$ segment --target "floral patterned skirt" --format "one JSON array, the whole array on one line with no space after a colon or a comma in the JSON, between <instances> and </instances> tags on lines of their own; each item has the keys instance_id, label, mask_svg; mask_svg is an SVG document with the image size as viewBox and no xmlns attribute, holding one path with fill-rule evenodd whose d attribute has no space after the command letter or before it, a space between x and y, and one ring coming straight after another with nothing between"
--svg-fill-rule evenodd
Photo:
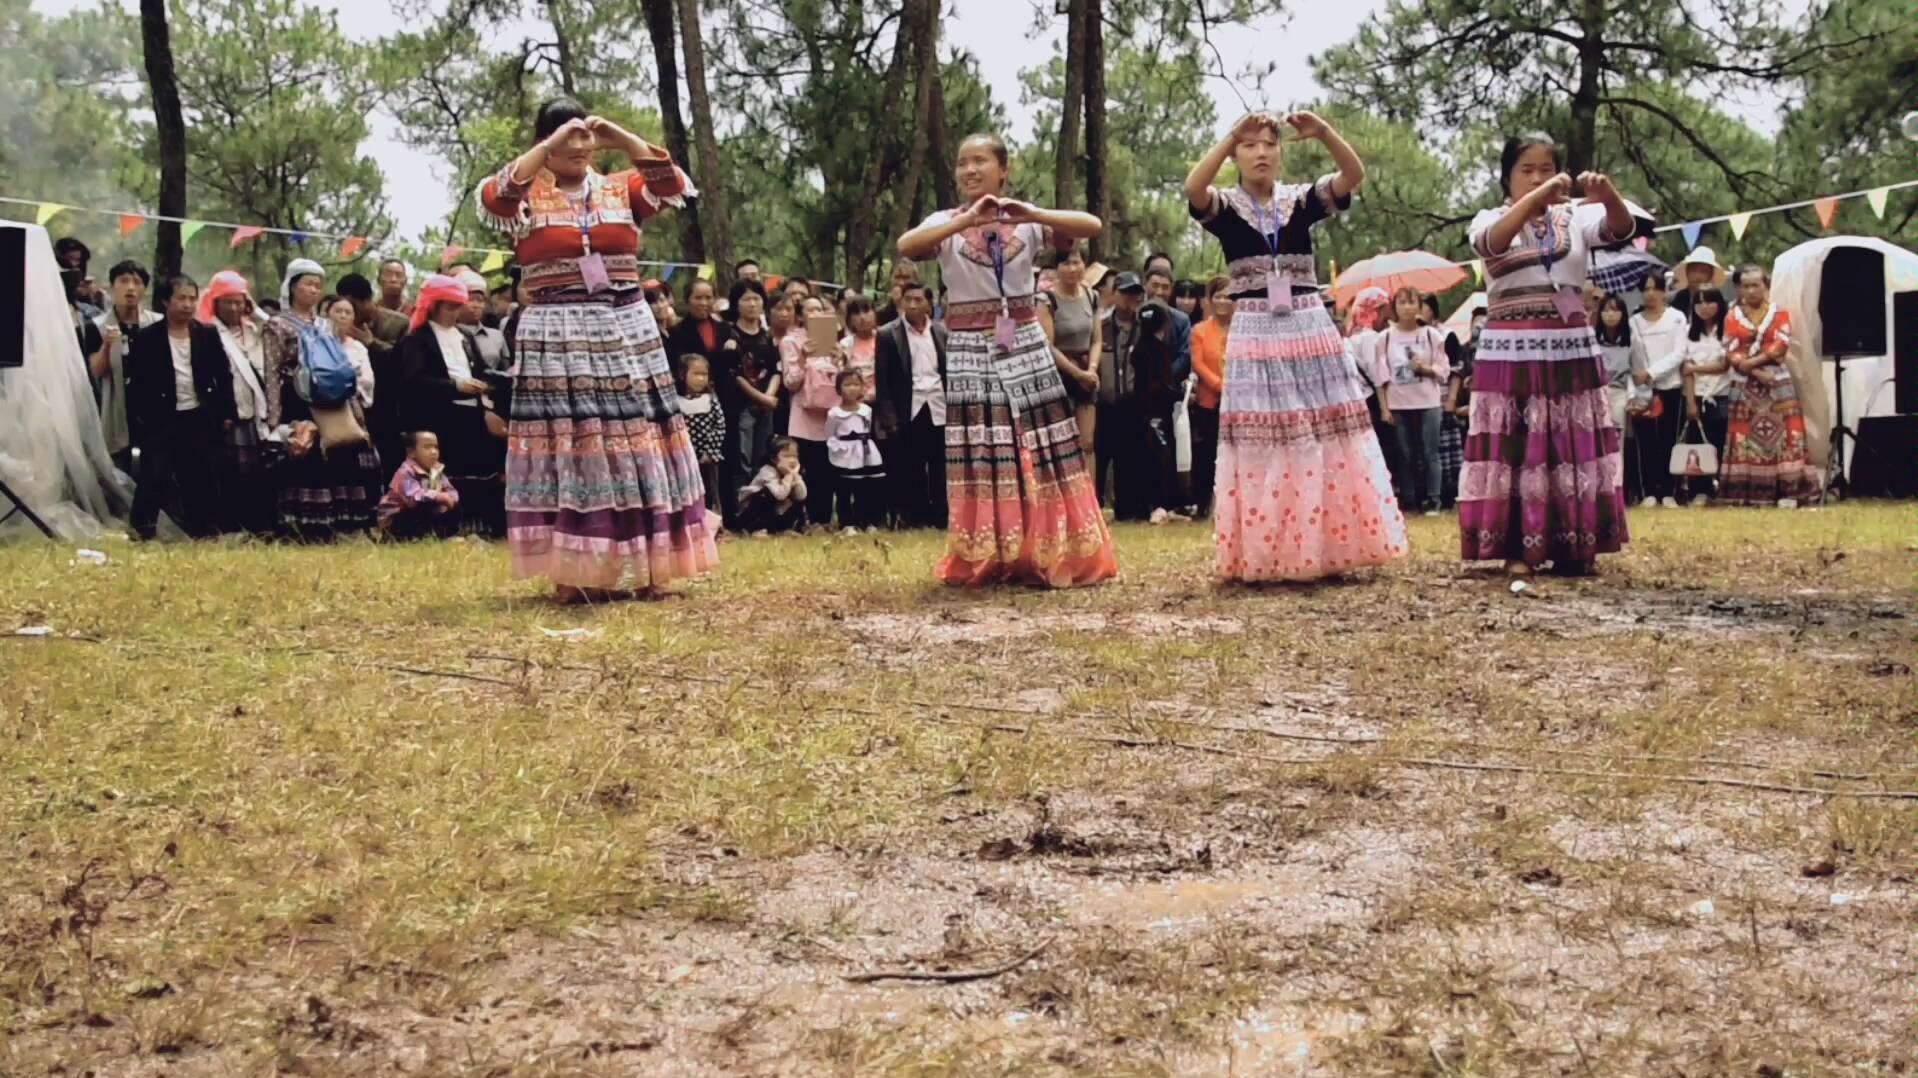
<instances>
[{"instance_id":1,"label":"floral patterned skirt","mask_svg":"<svg viewBox=\"0 0 1918 1078\"><path fill-rule=\"evenodd\" d=\"M1360 567L1384 564L1409 552L1406 528L1358 379L1331 318L1316 297L1299 296L1292 311L1273 313L1264 299L1240 299L1228 335L1215 486L1217 569L1222 578L1240 581L1312 580Z\"/></svg>"}]
</instances>

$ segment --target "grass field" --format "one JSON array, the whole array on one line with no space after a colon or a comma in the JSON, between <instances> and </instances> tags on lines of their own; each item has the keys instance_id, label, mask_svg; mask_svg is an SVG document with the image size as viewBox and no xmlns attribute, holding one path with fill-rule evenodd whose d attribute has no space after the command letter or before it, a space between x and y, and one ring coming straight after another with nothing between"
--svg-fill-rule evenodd
<instances>
[{"instance_id":1,"label":"grass field","mask_svg":"<svg viewBox=\"0 0 1918 1078\"><path fill-rule=\"evenodd\" d=\"M1634 545L1592 581L1536 580L1524 594L1458 564L1453 520L1414 520L1414 558L1349 583L1249 590L1211 584L1209 534L1198 527L1120 529L1121 581L1082 593L949 593L929 581L937 535L733 543L719 576L657 603L557 609L492 546L108 546L108 566L71 566L69 548L0 547L0 632L46 624L53 635L0 639L0 1075L964 1075L1883 1075L1910 1073L1914 509L1855 504L1816 513L1636 512ZM887 972L948 973L950 981L858 978Z\"/></svg>"}]
</instances>

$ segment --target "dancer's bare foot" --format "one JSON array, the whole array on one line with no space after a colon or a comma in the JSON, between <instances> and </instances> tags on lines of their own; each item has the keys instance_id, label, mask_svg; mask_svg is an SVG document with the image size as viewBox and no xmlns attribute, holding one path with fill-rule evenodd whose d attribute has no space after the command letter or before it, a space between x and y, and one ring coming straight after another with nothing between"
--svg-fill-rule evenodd
<instances>
[{"instance_id":1,"label":"dancer's bare foot","mask_svg":"<svg viewBox=\"0 0 1918 1078\"><path fill-rule=\"evenodd\" d=\"M1586 577L1596 575L1596 561L1589 559L1583 560L1563 560L1554 562L1552 569L1554 575L1562 577Z\"/></svg>"}]
</instances>

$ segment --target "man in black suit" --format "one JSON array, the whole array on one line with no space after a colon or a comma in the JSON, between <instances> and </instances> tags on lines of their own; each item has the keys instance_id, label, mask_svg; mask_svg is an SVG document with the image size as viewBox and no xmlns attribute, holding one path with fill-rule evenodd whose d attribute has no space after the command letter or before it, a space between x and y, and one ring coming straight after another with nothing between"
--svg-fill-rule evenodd
<instances>
[{"instance_id":1,"label":"man in black suit","mask_svg":"<svg viewBox=\"0 0 1918 1078\"><path fill-rule=\"evenodd\" d=\"M1155 300L1149 300L1143 282L1133 273L1121 273L1116 280L1116 302L1103 316L1098 408L1095 484L1102 491L1108 471L1113 475L1114 505L1116 520L1162 522L1171 514L1175 482L1171 411L1177 397L1171 336L1172 309Z\"/></svg>"},{"instance_id":2,"label":"man in black suit","mask_svg":"<svg viewBox=\"0 0 1918 1078\"><path fill-rule=\"evenodd\" d=\"M194 321L199 287L189 276L175 275L162 281L155 293L166 318L136 333L124 363L129 431L139 457L133 523L141 538L154 538L159 514L164 510L189 536L208 536L218 531L221 506L219 479L226 432L234 426L236 411L231 368L217 330Z\"/></svg>"},{"instance_id":3,"label":"man in black suit","mask_svg":"<svg viewBox=\"0 0 1918 1078\"><path fill-rule=\"evenodd\" d=\"M893 519L897 527L945 527L947 522L944 379L947 354L947 330L932 320L931 297L923 282L902 283L898 300L899 317L879 327L875 351L874 426L880 451L893 487Z\"/></svg>"}]
</instances>

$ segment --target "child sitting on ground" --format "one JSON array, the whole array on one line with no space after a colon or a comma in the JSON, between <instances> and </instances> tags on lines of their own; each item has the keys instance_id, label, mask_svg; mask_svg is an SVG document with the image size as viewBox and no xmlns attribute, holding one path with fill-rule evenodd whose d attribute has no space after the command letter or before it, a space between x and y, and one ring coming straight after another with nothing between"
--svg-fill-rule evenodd
<instances>
[{"instance_id":1,"label":"child sitting on ground","mask_svg":"<svg viewBox=\"0 0 1918 1078\"><path fill-rule=\"evenodd\" d=\"M454 535L459 525L459 495L441 465L439 439L432 431L415 431L405 436L408 457L397 470L378 507L378 526L383 533L402 539L422 538L430 535L445 538Z\"/></svg>"},{"instance_id":2,"label":"child sitting on ground","mask_svg":"<svg viewBox=\"0 0 1918 1078\"><path fill-rule=\"evenodd\" d=\"M699 463L705 491L705 505L712 515L723 511L719 496L720 466L725 449L726 425L723 409L712 391L710 361L703 355L690 353L682 357L682 377L684 388L681 398L681 411L686 419L688 434Z\"/></svg>"},{"instance_id":3,"label":"child sitting on ground","mask_svg":"<svg viewBox=\"0 0 1918 1078\"><path fill-rule=\"evenodd\" d=\"M741 530L758 537L803 527L807 490L801 470L798 445L792 438L781 437L773 440L769 462L760 469L750 484L740 490L740 513Z\"/></svg>"},{"instance_id":4,"label":"child sitting on ground","mask_svg":"<svg viewBox=\"0 0 1918 1078\"><path fill-rule=\"evenodd\" d=\"M833 469L839 523L848 535L862 528L875 532L884 515L883 487L885 476L882 458L874 439L873 409L865 401L867 380L861 371L849 368L838 373L836 383L841 403L828 410L826 433L828 459Z\"/></svg>"}]
</instances>

